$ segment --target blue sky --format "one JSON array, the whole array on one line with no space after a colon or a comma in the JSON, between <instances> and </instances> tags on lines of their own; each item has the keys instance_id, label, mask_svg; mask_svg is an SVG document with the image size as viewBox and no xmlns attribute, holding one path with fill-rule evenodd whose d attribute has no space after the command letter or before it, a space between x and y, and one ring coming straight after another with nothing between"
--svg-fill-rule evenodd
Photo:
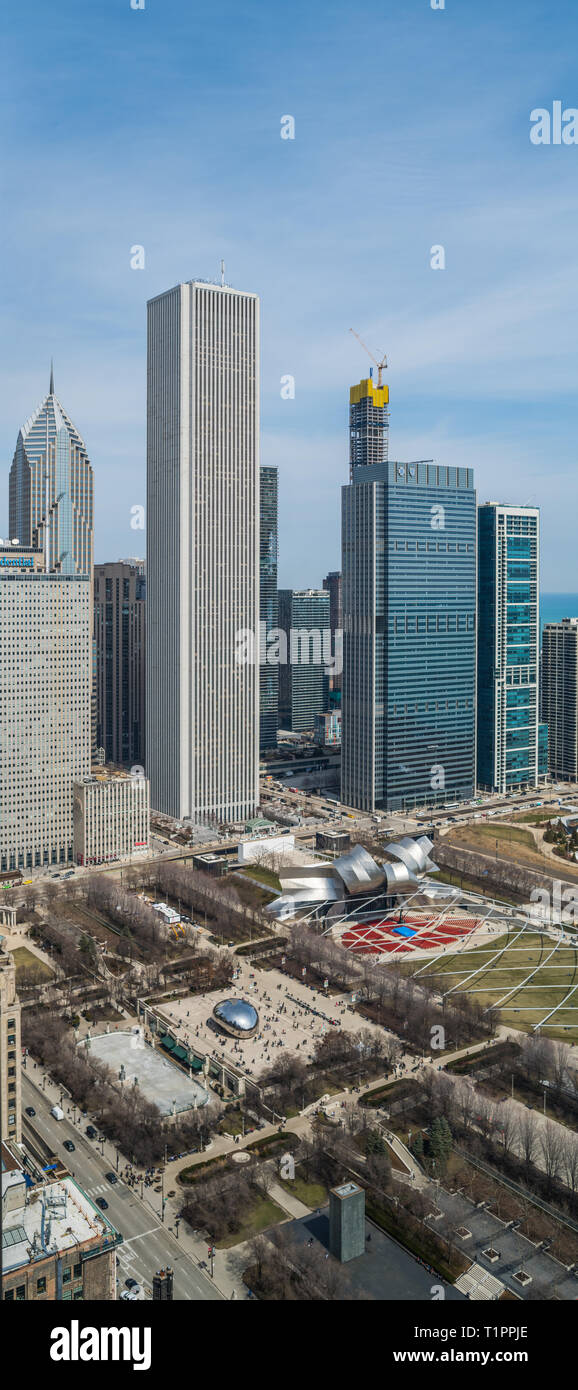
<instances>
[{"instance_id":1,"label":"blue sky","mask_svg":"<svg viewBox=\"0 0 578 1390\"><path fill-rule=\"evenodd\" d=\"M259 292L262 302L262 461L280 468L280 584L315 584L340 563L340 485L347 480L348 389L371 365L348 330L353 325L374 351L389 353L392 455L474 467L479 499L529 502L542 508L544 589L578 591L577 520L578 250L578 146L536 147L529 140L530 111L558 100L578 108L578 13L572 0L446 0L445 11L432 11L428 0L384 0L371 11L335 0L333 4L151 0L134 12L128 0L30 2L5 18L0 91L3 215L1 271L5 323L0 362L4 529L7 521L8 473L18 429L47 391L50 356L55 358L56 392L85 439L96 474L96 559L144 553L144 533L130 530L130 508L145 499L145 308L147 298L193 276L216 279L224 256L229 284ZM430 246L445 246L446 270L430 269ZM130 247L145 247L146 269L130 270ZM295 117L295 140L280 139L281 116ZM295 400L281 399L280 377L295 376Z\"/></svg>"}]
</instances>

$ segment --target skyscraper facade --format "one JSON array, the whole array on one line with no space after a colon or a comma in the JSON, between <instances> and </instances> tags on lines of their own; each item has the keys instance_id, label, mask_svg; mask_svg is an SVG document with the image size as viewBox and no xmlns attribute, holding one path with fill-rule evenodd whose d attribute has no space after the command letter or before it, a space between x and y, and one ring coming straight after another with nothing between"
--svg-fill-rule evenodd
<instances>
[{"instance_id":1,"label":"skyscraper facade","mask_svg":"<svg viewBox=\"0 0 578 1390\"><path fill-rule=\"evenodd\" d=\"M578 618L574 617L544 625L542 637L541 701L541 716L548 728L548 769L554 778L574 782L578 781Z\"/></svg>"},{"instance_id":2,"label":"skyscraper facade","mask_svg":"<svg viewBox=\"0 0 578 1390\"><path fill-rule=\"evenodd\" d=\"M259 617L259 302L256 295L199 281L178 285L148 303L147 480L147 760L153 809L181 819L235 821L250 818L258 803L259 705L259 661L239 659L239 632L251 632L257 644Z\"/></svg>"},{"instance_id":3,"label":"skyscraper facade","mask_svg":"<svg viewBox=\"0 0 578 1390\"><path fill-rule=\"evenodd\" d=\"M73 857L73 780L90 772L91 644L90 582L88 576L51 574L30 570L0 570L0 867L2 871L68 863Z\"/></svg>"},{"instance_id":4,"label":"skyscraper facade","mask_svg":"<svg viewBox=\"0 0 578 1390\"><path fill-rule=\"evenodd\" d=\"M93 473L83 440L54 394L54 379L51 371L49 394L19 432L9 480L9 518L10 538L17 538L22 545L42 548L46 572L92 575L93 553Z\"/></svg>"},{"instance_id":5,"label":"skyscraper facade","mask_svg":"<svg viewBox=\"0 0 578 1390\"><path fill-rule=\"evenodd\" d=\"M260 468L260 597L261 655L266 656L267 634L277 629L278 625L278 469L268 466ZM262 660L260 666L260 750L277 747L278 717L279 665Z\"/></svg>"},{"instance_id":6,"label":"skyscraper facade","mask_svg":"<svg viewBox=\"0 0 578 1390\"><path fill-rule=\"evenodd\" d=\"M279 627L286 634L287 648L287 660L281 663L279 669L279 728L295 732L314 730L316 716L324 712L326 695L326 669L331 662L330 603L329 593L325 590L279 590Z\"/></svg>"},{"instance_id":7,"label":"skyscraper facade","mask_svg":"<svg viewBox=\"0 0 578 1390\"><path fill-rule=\"evenodd\" d=\"M420 461L413 463L385 462L354 466L351 484L342 489L343 661L342 692L342 802L363 810L404 809L471 798L475 783L475 736L476 504L472 471Z\"/></svg>"},{"instance_id":8,"label":"skyscraper facade","mask_svg":"<svg viewBox=\"0 0 578 1390\"><path fill-rule=\"evenodd\" d=\"M146 586L144 561L131 560L94 566L94 623L96 654L96 745L105 749L105 761L123 766L144 765L145 755L145 632Z\"/></svg>"},{"instance_id":9,"label":"skyscraper facade","mask_svg":"<svg viewBox=\"0 0 578 1390\"><path fill-rule=\"evenodd\" d=\"M529 507L487 503L478 508L478 675L477 776L480 787L504 794L537 784L539 776L539 510Z\"/></svg>"},{"instance_id":10,"label":"skyscraper facade","mask_svg":"<svg viewBox=\"0 0 578 1390\"><path fill-rule=\"evenodd\" d=\"M330 598L330 623L333 647L336 648L336 641L340 642L342 638L336 638L336 634L342 632L342 580L341 571L329 573L323 580L323 588L328 591ZM329 689L333 691L341 690L341 671L336 671L329 679Z\"/></svg>"}]
</instances>

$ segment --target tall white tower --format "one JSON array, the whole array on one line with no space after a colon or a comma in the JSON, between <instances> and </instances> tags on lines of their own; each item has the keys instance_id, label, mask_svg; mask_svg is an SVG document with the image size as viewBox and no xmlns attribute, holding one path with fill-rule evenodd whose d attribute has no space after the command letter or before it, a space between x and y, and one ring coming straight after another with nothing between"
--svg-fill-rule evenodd
<instances>
[{"instance_id":1,"label":"tall white tower","mask_svg":"<svg viewBox=\"0 0 578 1390\"><path fill-rule=\"evenodd\" d=\"M147 434L147 762L153 808L177 818L239 820L252 815L258 803L259 667L236 662L239 632L249 630L257 636L259 614L259 297L198 280L168 290L148 303Z\"/></svg>"}]
</instances>

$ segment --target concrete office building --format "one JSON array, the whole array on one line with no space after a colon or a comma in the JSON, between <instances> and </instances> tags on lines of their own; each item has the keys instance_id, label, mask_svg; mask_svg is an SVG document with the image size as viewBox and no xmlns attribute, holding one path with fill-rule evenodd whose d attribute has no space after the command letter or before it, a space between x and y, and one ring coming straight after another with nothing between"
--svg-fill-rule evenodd
<instances>
[{"instance_id":1,"label":"concrete office building","mask_svg":"<svg viewBox=\"0 0 578 1390\"><path fill-rule=\"evenodd\" d=\"M150 843L150 796L148 778L132 776L108 775L96 773L75 782L73 787L74 805L74 856L77 864L88 865L142 856L147 853Z\"/></svg>"},{"instance_id":2,"label":"concrete office building","mask_svg":"<svg viewBox=\"0 0 578 1390\"><path fill-rule=\"evenodd\" d=\"M539 744L539 510L531 507L486 503L478 508L478 664L477 777L479 787L504 794L537 785L540 777Z\"/></svg>"},{"instance_id":3,"label":"concrete office building","mask_svg":"<svg viewBox=\"0 0 578 1390\"><path fill-rule=\"evenodd\" d=\"M0 870L21 869L68 863L73 857L73 781L90 771L91 657L90 579L79 575L47 574L34 570L0 567Z\"/></svg>"},{"instance_id":4,"label":"concrete office building","mask_svg":"<svg viewBox=\"0 0 578 1390\"><path fill-rule=\"evenodd\" d=\"M279 590L279 627L286 637L286 660L279 666L279 728L295 732L314 730L316 716L324 712L326 703L328 671L332 655L330 625L330 596L326 590Z\"/></svg>"},{"instance_id":5,"label":"concrete office building","mask_svg":"<svg viewBox=\"0 0 578 1390\"><path fill-rule=\"evenodd\" d=\"M96 746L104 749L106 762L129 767L145 765L145 637L146 585L144 561L136 559L96 565L94 571L94 623L96 658Z\"/></svg>"},{"instance_id":6,"label":"concrete office building","mask_svg":"<svg viewBox=\"0 0 578 1390\"><path fill-rule=\"evenodd\" d=\"M278 468L268 466L260 468L260 655L265 658L267 649L267 635L276 630L278 626ZM261 659L260 666L260 751L277 747L279 683L279 666Z\"/></svg>"},{"instance_id":7,"label":"concrete office building","mask_svg":"<svg viewBox=\"0 0 578 1390\"><path fill-rule=\"evenodd\" d=\"M148 302L147 564L147 762L153 808L177 819L235 821L246 820L258 806L259 716L258 626L259 622L259 303L256 295L199 281L181 284ZM239 633L252 634L252 659L240 661Z\"/></svg>"},{"instance_id":8,"label":"concrete office building","mask_svg":"<svg viewBox=\"0 0 578 1390\"><path fill-rule=\"evenodd\" d=\"M573 782L578 781L578 618L567 617L560 622L546 623L542 635L541 716L548 729L548 768L553 778Z\"/></svg>"},{"instance_id":9,"label":"concrete office building","mask_svg":"<svg viewBox=\"0 0 578 1390\"><path fill-rule=\"evenodd\" d=\"M342 692L342 801L361 810L401 810L472 798L475 785L476 595L476 501L471 470L428 463L370 462L376 451L388 454L383 440L377 450L377 421L368 440L368 463L354 463L351 483L342 489L343 663ZM387 413L384 404L380 429L387 430ZM363 458L362 439L357 441L357 456ZM353 399L361 388L353 387Z\"/></svg>"},{"instance_id":10,"label":"concrete office building","mask_svg":"<svg viewBox=\"0 0 578 1390\"><path fill-rule=\"evenodd\" d=\"M93 473L84 442L54 393L54 378L51 370L49 394L19 432L9 479L9 522L10 538L17 538L23 546L37 546L43 551L46 571L69 575L78 574L91 576L93 565Z\"/></svg>"},{"instance_id":11,"label":"concrete office building","mask_svg":"<svg viewBox=\"0 0 578 1390\"><path fill-rule=\"evenodd\" d=\"M17 1143L21 1143L21 1113L22 1109L21 1090L21 1009L16 990L15 967L13 956L0 948L0 1072L2 1133L4 1137Z\"/></svg>"}]
</instances>

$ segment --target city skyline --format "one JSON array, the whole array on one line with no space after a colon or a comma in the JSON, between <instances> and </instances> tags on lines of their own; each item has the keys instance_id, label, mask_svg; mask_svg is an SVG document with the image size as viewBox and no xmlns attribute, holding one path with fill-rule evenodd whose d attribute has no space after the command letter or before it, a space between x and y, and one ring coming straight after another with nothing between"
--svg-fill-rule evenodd
<instances>
[{"instance_id":1,"label":"city skyline","mask_svg":"<svg viewBox=\"0 0 578 1390\"><path fill-rule=\"evenodd\" d=\"M22 19L12 15L7 39L8 75L0 99L13 150L6 160L12 221L5 233L13 279L6 287L7 333L2 366L4 457L53 356L64 399L89 446L98 478L95 560L102 563L134 552L143 533L130 529L131 507L144 504L145 370L145 302L170 284L196 276L218 279L221 256L229 279L260 294L263 305L263 464L280 467L280 584L297 587L319 582L339 558L339 505L333 480L347 474L346 390L364 371L364 352L348 332L353 325L376 355L388 351L392 450L398 458L432 456L440 465L474 467L480 496L541 506L544 532L543 578L547 591L575 589L571 525L574 463L576 351L573 322L577 283L573 239L577 200L572 147L538 148L530 141L531 111L558 98L572 102L574 13L567 3L547 18L540 5L515 0L506 13L494 2L467 16L413 5L408 13L372 16L372 52L365 55L363 77L350 66L348 9L339 2L332 12L332 43L327 47L323 16L298 2L288 23L253 6L248 33L235 6L226 2L218 31L208 13L187 14L177 1L139 13L106 3L93 13L64 0L55 15L33 0ZM75 48L64 87L22 122L20 72L39 92L66 42ZM32 161L43 218L41 242L23 185ZM67 169L80 209L72 216L59 195L54 164ZM321 42L325 60L312 85L301 54ZM281 138L279 122L287 111L295 118L295 140ZM480 65L481 92L471 93L467 58ZM445 246L446 270L431 269L430 250ZM281 398L281 377L295 376L295 398ZM145 269L131 269L133 246L144 247ZM378 82L383 48L388 52L389 83ZM304 519L298 511L301 485L312 503ZM309 554L319 554L319 575L309 572ZM508 55L516 44L515 76ZM364 194L372 183L371 212ZM65 116L73 100L75 123Z\"/></svg>"}]
</instances>

